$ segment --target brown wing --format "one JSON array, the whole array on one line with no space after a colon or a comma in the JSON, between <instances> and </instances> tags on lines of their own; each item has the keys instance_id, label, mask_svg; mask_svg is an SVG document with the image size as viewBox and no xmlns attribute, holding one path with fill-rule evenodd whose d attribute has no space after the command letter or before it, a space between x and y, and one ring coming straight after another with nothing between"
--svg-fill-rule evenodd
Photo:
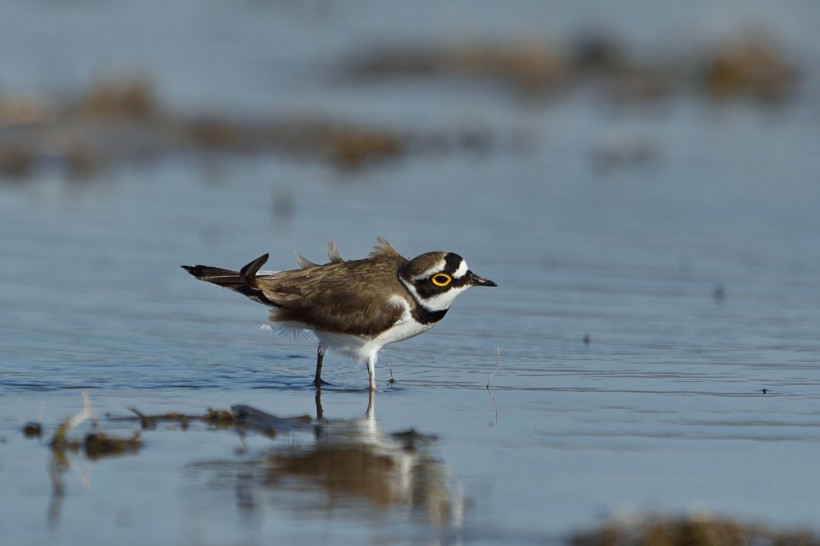
<instances>
[{"instance_id":1,"label":"brown wing","mask_svg":"<svg viewBox=\"0 0 820 546\"><path fill-rule=\"evenodd\" d=\"M250 271L243 271L247 283L263 293L277 308L272 311L272 320L309 323L321 330L337 331L357 335L374 334L394 324L400 317L403 311L400 306L389 302L385 293L405 291L396 274L398 268L407 260L396 253L379 253L369 259L344 262L336 262L263 276L250 278Z\"/></svg>"}]
</instances>

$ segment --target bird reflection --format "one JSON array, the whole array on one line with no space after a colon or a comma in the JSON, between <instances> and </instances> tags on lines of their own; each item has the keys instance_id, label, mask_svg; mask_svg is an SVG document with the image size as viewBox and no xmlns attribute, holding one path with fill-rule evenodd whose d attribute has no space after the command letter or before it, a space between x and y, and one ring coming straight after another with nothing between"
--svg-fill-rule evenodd
<instances>
[{"instance_id":1,"label":"bird reflection","mask_svg":"<svg viewBox=\"0 0 820 546\"><path fill-rule=\"evenodd\" d=\"M448 479L448 468L430 455L429 448L434 438L411 430L388 434L380 430L374 416L374 400L372 392L364 418L342 419L326 419L321 404L321 395L317 393L317 419L310 422L302 420L285 420L246 406L237 406L232 409L247 429L270 434L272 427L280 432L284 421L289 430L288 441L273 449L251 464L238 469L234 466L237 504L244 517L254 517L260 509L260 504L271 502L277 506L295 510L302 514L306 511L331 512L338 510L363 508L362 512L374 517L386 512L404 512L431 525L452 527L460 524L463 500L452 489ZM249 477L248 470L253 468L253 478Z\"/></svg>"}]
</instances>

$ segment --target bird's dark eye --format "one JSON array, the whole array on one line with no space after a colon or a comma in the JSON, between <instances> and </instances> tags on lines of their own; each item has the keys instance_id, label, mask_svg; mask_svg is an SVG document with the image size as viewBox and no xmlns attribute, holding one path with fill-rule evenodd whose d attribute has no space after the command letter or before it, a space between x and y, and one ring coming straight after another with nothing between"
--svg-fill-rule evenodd
<instances>
[{"instance_id":1,"label":"bird's dark eye","mask_svg":"<svg viewBox=\"0 0 820 546\"><path fill-rule=\"evenodd\" d=\"M441 287L446 286L451 283L452 279L448 274L443 273L439 273L431 276L431 282L435 285Z\"/></svg>"}]
</instances>

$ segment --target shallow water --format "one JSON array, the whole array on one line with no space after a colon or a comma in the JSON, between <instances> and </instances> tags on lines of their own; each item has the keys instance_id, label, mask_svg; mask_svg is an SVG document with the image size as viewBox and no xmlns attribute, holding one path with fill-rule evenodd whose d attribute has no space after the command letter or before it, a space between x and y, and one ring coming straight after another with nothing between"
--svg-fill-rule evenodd
<instances>
[{"instance_id":1,"label":"shallow water","mask_svg":"<svg viewBox=\"0 0 820 546\"><path fill-rule=\"evenodd\" d=\"M170 104L210 105L221 96L226 110L263 109L263 80L284 95L311 83L294 102L352 115L372 106L372 118L423 126L433 118L466 119L490 126L499 143L486 150L420 155L354 172L280 156L173 155L147 163L114 167L85 180L68 180L48 169L25 181L2 180L0 197L0 533L14 544L152 543L199 544L326 543L552 543L599 518L634 513L705 511L783 525L816 523L814 472L820 451L820 231L816 102L800 99L777 109L742 102L718 106L695 99L672 100L661 107L620 113L585 97L522 105L497 91L452 97L452 81L357 89L334 87L291 66L288 80L258 75L266 35L221 33L226 57L250 56L196 100L195 84L174 73L183 56L156 65ZM311 386L315 342L265 332L263 307L194 280L177 266L193 262L235 268L268 251L271 269L295 267L294 250L320 262L329 238L338 241L344 258L364 257L380 234L407 256L442 248L463 254L474 271L500 285L463 294L440 325L422 336L387 348L380 355L374 417L367 419L366 369L329 354L320 409ZM279 416L309 415L330 420L323 433L286 429L272 439L258 433L166 423L140 433L144 444L137 454L92 460L78 452L58 471L47 443L59 423L82 408L81 392L88 392L100 430L127 438L140 425L108 418L128 415L131 405L146 413L192 413L244 403ZM294 56L319 73L331 42L352 48L362 42L351 29L372 28L383 14L361 21L346 13L317 30L292 12ZM652 142L661 151L655 161L598 171L590 159L595 148L622 141ZM790 29L801 53L818 51L817 38L800 30L819 10L792 2L772 27ZM411 429L435 437L408 451L389 435ZM485 22L475 27L512 36L523 20L509 14L495 25ZM25 439L20 427L31 420L44 423L42 439ZM559 30L584 18L557 4ZM635 36L638 44L670 25L657 13L656 24ZM264 2L233 13L236 29L257 9L271 10ZM214 37L207 33L182 41L195 52ZM404 19L409 35L422 35L422 20ZM32 87L39 77L19 68L16 79ZM205 20L219 20L223 12L212 6L200 12ZM205 67L189 66L195 81L207 81ZM92 426L86 422L71 434L79 438ZM615 28L632 29L619 17Z\"/></svg>"}]
</instances>

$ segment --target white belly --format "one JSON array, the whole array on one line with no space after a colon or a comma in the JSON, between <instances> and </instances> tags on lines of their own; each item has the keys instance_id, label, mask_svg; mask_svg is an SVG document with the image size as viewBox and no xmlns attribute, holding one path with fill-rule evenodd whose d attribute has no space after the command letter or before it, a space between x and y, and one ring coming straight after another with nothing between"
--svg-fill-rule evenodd
<instances>
[{"instance_id":1,"label":"white belly","mask_svg":"<svg viewBox=\"0 0 820 546\"><path fill-rule=\"evenodd\" d=\"M405 340L418 335L430 329L434 324L420 324L412 316L408 303L403 298L395 298L394 303L404 309L401 318L389 329L374 337L364 336L356 336L319 331L315 332L322 345L334 351L350 356L359 360L367 360L375 356L381 348L389 344Z\"/></svg>"}]
</instances>

